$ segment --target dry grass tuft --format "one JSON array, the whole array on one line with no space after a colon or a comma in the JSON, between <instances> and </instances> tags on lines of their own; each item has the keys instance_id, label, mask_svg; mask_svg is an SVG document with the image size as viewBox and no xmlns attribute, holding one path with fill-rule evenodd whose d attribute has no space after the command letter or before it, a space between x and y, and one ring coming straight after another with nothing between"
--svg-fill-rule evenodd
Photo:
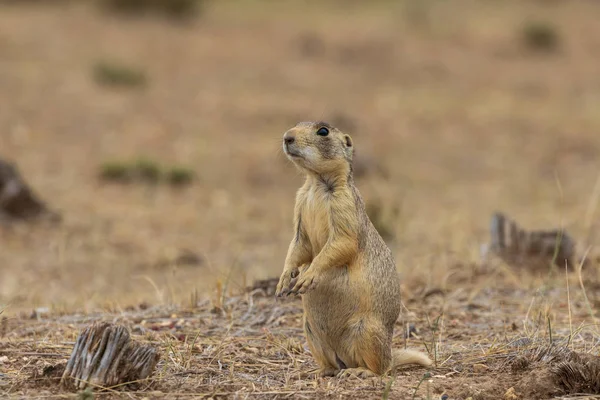
<instances>
[{"instance_id":1,"label":"dry grass tuft","mask_svg":"<svg viewBox=\"0 0 600 400\"><path fill-rule=\"evenodd\" d=\"M559 48L560 42L560 36L556 26L549 22L537 21L531 21L524 26L522 34L525 45L529 48L535 51L550 52L554 52Z\"/></svg>"},{"instance_id":2,"label":"dry grass tuft","mask_svg":"<svg viewBox=\"0 0 600 400\"><path fill-rule=\"evenodd\" d=\"M148 79L146 75L142 70L113 62L102 61L93 66L93 76L96 82L100 85L110 87L140 88L146 86Z\"/></svg>"},{"instance_id":3,"label":"dry grass tuft","mask_svg":"<svg viewBox=\"0 0 600 400\"><path fill-rule=\"evenodd\" d=\"M142 157L131 163L114 161L107 162L101 165L99 175L100 179L107 182L122 183L139 183L156 184L163 182L175 187L187 186L193 182L195 178L195 173L189 168L181 166L165 167L161 165L157 162L149 158Z\"/></svg>"},{"instance_id":4,"label":"dry grass tuft","mask_svg":"<svg viewBox=\"0 0 600 400\"><path fill-rule=\"evenodd\" d=\"M202 6L203 0L99 0L104 8L113 12L130 16L138 16L152 14L163 16L179 20L186 19L196 16L199 12Z\"/></svg>"}]
</instances>

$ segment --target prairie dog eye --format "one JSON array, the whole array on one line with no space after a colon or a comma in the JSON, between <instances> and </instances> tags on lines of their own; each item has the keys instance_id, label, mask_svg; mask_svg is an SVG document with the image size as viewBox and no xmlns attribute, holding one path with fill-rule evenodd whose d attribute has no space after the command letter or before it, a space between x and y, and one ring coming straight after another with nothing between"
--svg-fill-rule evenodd
<instances>
[{"instance_id":1,"label":"prairie dog eye","mask_svg":"<svg viewBox=\"0 0 600 400\"><path fill-rule=\"evenodd\" d=\"M315 133L320 136L328 136L329 132L329 129L325 128L327 127L322 127Z\"/></svg>"}]
</instances>

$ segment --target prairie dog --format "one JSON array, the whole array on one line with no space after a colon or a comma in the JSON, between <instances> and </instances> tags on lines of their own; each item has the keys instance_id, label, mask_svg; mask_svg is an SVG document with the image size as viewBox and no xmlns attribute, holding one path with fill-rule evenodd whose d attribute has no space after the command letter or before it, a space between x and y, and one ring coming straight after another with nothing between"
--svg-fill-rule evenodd
<instances>
[{"instance_id":1,"label":"prairie dog","mask_svg":"<svg viewBox=\"0 0 600 400\"><path fill-rule=\"evenodd\" d=\"M304 310L304 331L312 354L319 366L318 375L345 377L353 376L364 377L383 375L396 366L406 364L431 365L431 361L425 354L412 350L392 351L391 347L394 325L401 311L400 283L392 253L367 216L363 200L353 181L352 164L354 146L350 136L324 122L301 122L283 135L283 149L288 158L306 175L306 181L297 193L294 214L294 236L291 242L276 292L277 296L301 293Z\"/></svg>"}]
</instances>

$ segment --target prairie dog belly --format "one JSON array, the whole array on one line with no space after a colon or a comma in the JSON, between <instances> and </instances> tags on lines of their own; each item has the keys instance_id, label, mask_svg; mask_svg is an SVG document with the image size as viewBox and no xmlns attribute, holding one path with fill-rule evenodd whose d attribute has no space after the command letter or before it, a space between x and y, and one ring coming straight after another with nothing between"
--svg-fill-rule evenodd
<instances>
[{"instance_id":1,"label":"prairie dog belly","mask_svg":"<svg viewBox=\"0 0 600 400\"><path fill-rule=\"evenodd\" d=\"M333 346L339 339L347 324L361 309L365 309L365 301L369 299L369 294L360 292L356 283L360 282L361 277L356 276L356 272L361 272L346 266L328 268L321 277L315 289L303 295L302 299L306 317L312 331Z\"/></svg>"}]
</instances>

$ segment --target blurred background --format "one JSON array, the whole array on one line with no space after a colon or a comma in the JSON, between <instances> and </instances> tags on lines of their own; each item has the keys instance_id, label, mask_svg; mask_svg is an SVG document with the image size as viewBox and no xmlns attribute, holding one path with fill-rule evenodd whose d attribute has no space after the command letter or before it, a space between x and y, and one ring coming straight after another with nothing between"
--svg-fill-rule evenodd
<instances>
[{"instance_id":1,"label":"blurred background","mask_svg":"<svg viewBox=\"0 0 600 400\"><path fill-rule=\"evenodd\" d=\"M299 121L326 120L352 136L356 146L357 181L375 224L393 249L406 286L445 285L454 269L470 275L479 268L479 247L489 239L488 226L492 212L502 210L528 228L567 228L582 246L593 245L599 229L595 212L600 168L600 3L590 0L485 1L451 0L357 1L95 0L7 0L0 2L0 159L14 163L35 193L63 216L60 224L13 222L0 223L0 302L8 313L46 306L55 310L121 308L142 303L188 303L196 297L211 296L219 285L240 289L255 279L279 276L292 233L292 212L295 193L303 178L280 151L282 134Z\"/></svg>"}]
</instances>

